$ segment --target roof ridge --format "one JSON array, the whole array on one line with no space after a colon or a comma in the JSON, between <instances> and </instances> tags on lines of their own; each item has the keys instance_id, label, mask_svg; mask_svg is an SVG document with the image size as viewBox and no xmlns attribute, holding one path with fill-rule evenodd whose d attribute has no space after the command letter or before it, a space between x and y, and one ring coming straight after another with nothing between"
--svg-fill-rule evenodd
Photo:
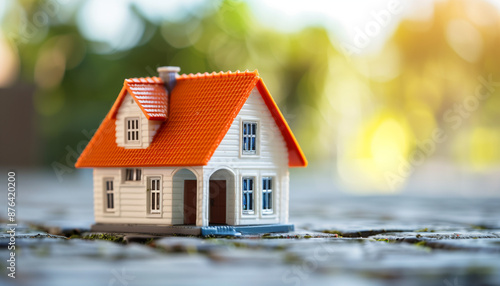
<instances>
[{"instance_id":1,"label":"roof ridge","mask_svg":"<svg viewBox=\"0 0 500 286\"><path fill-rule=\"evenodd\" d=\"M176 78L181 79L192 79L205 77L208 78L219 77L242 76L251 76L260 77L257 69L250 71L248 69L244 71L237 70L234 72L230 71L222 72L224 71L217 72L207 73L209 72L201 73L192 74L194 73L180 75ZM126 84L164 84L163 80L160 77L155 76L151 77L138 77L125 79L124 82Z\"/></svg>"},{"instance_id":2,"label":"roof ridge","mask_svg":"<svg viewBox=\"0 0 500 286\"><path fill-rule=\"evenodd\" d=\"M124 84L162 84L164 83L162 79L160 77L154 76L153 77L149 77L129 78L124 80Z\"/></svg>"},{"instance_id":3,"label":"roof ridge","mask_svg":"<svg viewBox=\"0 0 500 286\"><path fill-rule=\"evenodd\" d=\"M207 78L225 77L238 76L250 76L259 77L259 74L257 69L253 70L255 71L249 71L248 69L244 71L237 70L236 72L229 71L225 72L222 71L218 72L207 73L209 72L202 73L198 73L194 74L193 73L187 74L183 74L178 76L177 79L186 79Z\"/></svg>"}]
</instances>

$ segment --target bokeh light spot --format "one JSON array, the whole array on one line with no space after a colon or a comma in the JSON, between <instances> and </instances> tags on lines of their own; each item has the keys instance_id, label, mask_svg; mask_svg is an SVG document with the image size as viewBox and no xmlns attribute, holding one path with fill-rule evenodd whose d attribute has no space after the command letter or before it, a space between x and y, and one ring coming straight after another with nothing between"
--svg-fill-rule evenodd
<instances>
[{"instance_id":1,"label":"bokeh light spot","mask_svg":"<svg viewBox=\"0 0 500 286\"><path fill-rule=\"evenodd\" d=\"M370 148L373 160L378 168L382 170L396 170L401 158L405 157L408 147L408 140L406 132L400 122L392 118L384 118L376 128L371 141Z\"/></svg>"},{"instance_id":2,"label":"bokeh light spot","mask_svg":"<svg viewBox=\"0 0 500 286\"><path fill-rule=\"evenodd\" d=\"M447 26L446 35L448 43L453 50L462 58L467 61L472 63L477 62L480 58L482 54L483 50L483 40L481 35L475 27L468 22L462 19L456 19L450 21Z\"/></svg>"},{"instance_id":3,"label":"bokeh light spot","mask_svg":"<svg viewBox=\"0 0 500 286\"><path fill-rule=\"evenodd\" d=\"M19 58L16 51L9 43L5 41L0 34L0 57L1 61L0 68L0 88L8 87L16 80L19 72L19 68L20 64L19 62Z\"/></svg>"}]
</instances>

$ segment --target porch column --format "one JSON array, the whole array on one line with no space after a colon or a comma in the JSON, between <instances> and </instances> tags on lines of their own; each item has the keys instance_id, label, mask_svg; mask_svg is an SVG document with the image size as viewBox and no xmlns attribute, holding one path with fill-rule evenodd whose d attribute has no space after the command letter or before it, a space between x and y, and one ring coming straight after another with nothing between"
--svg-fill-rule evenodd
<instances>
[{"instance_id":1,"label":"porch column","mask_svg":"<svg viewBox=\"0 0 500 286\"><path fill-rule=\"evenodd\" d=\"M207 198L208 186L208 181L205 177L205 175L202 168L198 169L197 184L197 197L196 202L197 200L196 211L196 226L208 226L208 208L207 210L208 202Z\"/></svg>"}]
</instances>

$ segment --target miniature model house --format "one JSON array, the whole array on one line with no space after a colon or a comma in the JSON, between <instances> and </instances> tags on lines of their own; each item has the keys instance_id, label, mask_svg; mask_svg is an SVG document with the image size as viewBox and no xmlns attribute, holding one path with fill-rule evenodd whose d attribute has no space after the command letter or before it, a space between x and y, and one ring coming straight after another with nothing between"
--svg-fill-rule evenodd
<instances>
[{"instance_id":1,"label":"miniature model house","mask_svg":"<svg viewBox=\"0 0 500 286\"><path fill-rule=\"evenodd\" d=\"M127 79L116 101L76 163L77 168L94 168L94 207L96 225L148 225L163 226L186 225L204 226L215 225L247 225L286 224L288 219L289 167L305 167L307 162L288 125L257 72L214 73L179 75L179 67L160 67L158 77Z\"/></svg>"}]
</instances>

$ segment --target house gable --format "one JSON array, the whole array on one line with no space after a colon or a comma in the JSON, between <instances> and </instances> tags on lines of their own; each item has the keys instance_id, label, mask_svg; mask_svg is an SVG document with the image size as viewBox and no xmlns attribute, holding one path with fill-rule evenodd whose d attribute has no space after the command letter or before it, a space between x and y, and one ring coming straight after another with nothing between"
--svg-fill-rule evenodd
<instances>
[{"instance_id":1,"label":"house gable","mask_svg":"<svg viewBox=\"0 0 500 286\"><path fill-rule=\"evenodd\" d=\"M260 168L273 167L285 168L289 165L287 146L279 127L276 123L261 94L258 88L255 87L232 123L228 131L209 161L208 166L217 166L215 165L238 167L238 165L252 166ZM253 122L257 123L257 149L255 155L246 155L242 153L242 124L245 122Z\"/></svg>"},{"instance_id":2,"label":"house gable","mask_svg":"<svg viewBox=\"0 0 500 286\"><path fill-rule=\"evenodd\" d=\"M117 146L129 149L143 149L148 148L151 143L156 132L163 122L158 120L149 120L129 92L127 92L122 101L120 106L117 111L116 116L116 142ZM132 143L127 142L127 126L128 120L133 120L138 119L139 126L137 126L139 135L139 141Z\"/></svg>"},{"instance_id":3,"label":"house gable","mask_svg":"<svg viewBox=\"0 0 500 286\"><path fill-rule=\"evenodd\" d=\"M269 91L265 85L262 79L259 79L256 86L273 117L285 141L288 151L288 167L306 167L308 163L306 158L302 151L289 126L284 117L281 113L278 107L274 101Z\"/></svg>"}]
</instances>

